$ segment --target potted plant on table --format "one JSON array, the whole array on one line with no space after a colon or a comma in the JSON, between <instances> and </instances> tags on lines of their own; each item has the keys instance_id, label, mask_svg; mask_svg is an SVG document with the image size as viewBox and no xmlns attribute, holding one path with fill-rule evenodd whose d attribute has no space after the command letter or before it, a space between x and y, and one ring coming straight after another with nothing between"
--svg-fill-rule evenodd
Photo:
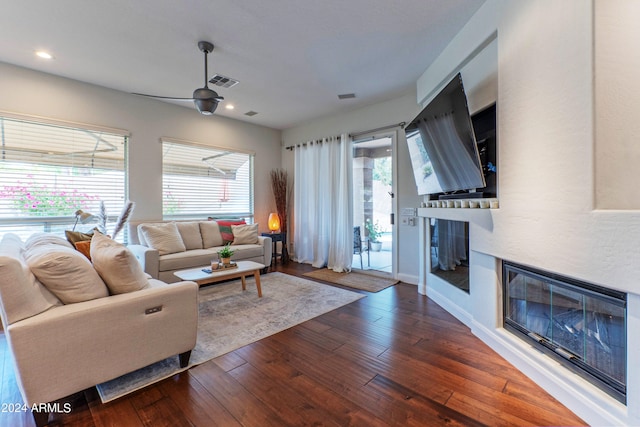
<instances>
[{"instance_id":1,"label":"potted plant on table","mask_svg":"<svg viewBox=\"0 0 640 427\"><path fill-rule=\"evenodd\" d=\"M230 243L228 243L225 247L218 252L218 256L223 265L229 265L231 261L231 257L234 253L234 252L230 247Z\"/></svg>"},{"instance_id":2,"label":"potted plant on table","mask_svg":"<svg viewBox=\"0 0 640 427\"><path fill-rule=\"evenodd\" d=\"M371 220L367 218L365 223L365 227L367 231L367 235L369 239L370 245L371 250L377 252L381 250L382 242L379 240L382 233L382 231L378 221L374 224Z\"/></svg>"}]
</instances>

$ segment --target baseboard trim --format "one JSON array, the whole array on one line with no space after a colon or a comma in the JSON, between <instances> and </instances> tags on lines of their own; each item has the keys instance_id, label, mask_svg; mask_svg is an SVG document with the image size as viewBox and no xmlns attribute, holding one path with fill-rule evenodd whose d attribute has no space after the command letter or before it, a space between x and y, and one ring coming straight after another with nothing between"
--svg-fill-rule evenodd
<instances>
[{"instance_id":1,"label":"baseboard trim","mask_svg":"<svg viewBox=\"0 0 640 427\"><path fill-rule=\"evenodd\" d=\"M400 273L397 274L397 279L405 283L413 285L417 285L418 283L418 276Z\"/></svg>"}]
</instances>

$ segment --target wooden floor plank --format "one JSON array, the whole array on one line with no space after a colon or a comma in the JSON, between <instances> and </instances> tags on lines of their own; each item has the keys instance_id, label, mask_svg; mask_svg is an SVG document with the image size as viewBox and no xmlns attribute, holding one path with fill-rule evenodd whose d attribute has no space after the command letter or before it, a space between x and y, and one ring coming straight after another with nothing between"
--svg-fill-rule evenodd
<instances>
[{"instance_id":1,"label":"wooden floor plank","mask_svg":"<svg viewBox=\"0 0 640 427\"><path fill-rule=\"evenodd\" d=\"M226 410L226 408L219 402L194 378L189 373L185 372L174 376L159 383L164 395L173 400L187 419L195 426L200 427L238 427L242 425Z\"/></svg>"},{"instance_id":2,"label":"wooden floor plank","mask_svg":"<svg viewBox=\"0 0 640 427\"><path fill-rule=\"evenodd\" d=\"M377 293L357 291L366 297L297 326L224 355L139 391L105 404L101 403L94 387L74 398L72 414L53 414L51 426L128 426L137 427L155 425L196 426L288 426L311 425L401 426L446 425L450 426L585 425L582 421L473 335L469 329L428 298L418 294L414 285L398 284ZM3 401L21 399L5 337L0 332L0 397ZM0 427L34 426L31 414L0 414ZM279 271L300 276L311 270L311 266L289 263L275 267Z\"/></svg>"},{"instance_id":3,"label":"wooden floor plank","mask_svg":"<svg viewBox=\"0 0 640 427\"><path fill-rule=\"evenodd\" d=\"M125 425L133 427L143 427L144 425L132 403L132 399L129 397L113 401L105 404L101 403L98 393L94 388L84 393L87 400L90 413L95 423L96 427L117 427L121 425Z\"/></svg>"},{"instance_id":4,"label":"wooden floor plank","mask_svg":"<svg viewBox=\"0 0 640 427\"><path fill-rule=\"evenodd\" d=\"M377 375L367 386L387 396L395 402L399 409L401 408L407 414L406 419L407 425L415 425L419 426L432 425L445 425L453 427L467 427L480 426L484 425L476 420L428 398L383 376Z\"/></svg>"},{"instance_id":5,"label":"wooden floor plank","mask_svg":"<svg viewBox=\"0 0 640 427\"><path fill-rule=\"evenodd\" d=\"M248 390L271 408L289 425L295 426L312 425L321 422L327 425L340 426L338 420L329 418L324 408L318 408L310 403L307 399L290 386L290 382L282 380L249 364L243 364L229 373Z\"/></svg>"},{"instance_id":6,"label":"wooden floor plank","mask_svg":"<svg viewBox=\"0 0 640 427\"><path fill-rule=\"evenodd\" d=\"M253 426L256 427L278 426L287 425L278 415L253 395L231 376L214 363L206 363L191 369L189 373L209 391L232 415L241 425L249 427Z\"/></svg>"}]
</instances>

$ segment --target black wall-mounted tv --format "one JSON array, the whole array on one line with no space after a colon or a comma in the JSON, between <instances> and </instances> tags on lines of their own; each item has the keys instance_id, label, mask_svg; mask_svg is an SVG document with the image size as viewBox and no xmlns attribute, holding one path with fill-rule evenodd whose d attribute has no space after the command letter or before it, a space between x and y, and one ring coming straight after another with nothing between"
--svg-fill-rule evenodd
<instances>
[{"instance_id":1,"label":"black wall-mounted tv","mask_svg":"<svg viewBox=\"0 0 640 427\"><path fill-rule=\"evenodd\" d=\"M486 187L485 173L489 172L495 173L495 150L492 164L482 164L461 76L459 73L441 91L416 117L405 129L418 194L423 195L439 194L443 199L463 191L462 196L475 197L495 196L495 187L489 195L481 191Z\"/></svg>"}]
</instances>

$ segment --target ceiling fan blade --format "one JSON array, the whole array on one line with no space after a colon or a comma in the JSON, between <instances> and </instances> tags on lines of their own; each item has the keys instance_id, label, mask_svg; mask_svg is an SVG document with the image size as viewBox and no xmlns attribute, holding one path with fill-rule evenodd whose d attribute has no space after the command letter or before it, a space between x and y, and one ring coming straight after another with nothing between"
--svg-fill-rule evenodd
<instances>
[{"instance_id":1,"label":"ceiling fan blade","mask_svg":"<svg viewBox=\"0 0 640 427\"><path fill-rule=\"evenodd\" d=\"M131 93L135 95L158 99L162 99L180 101L190 101L194 102L198 111L204 115L210 115L214 113L219 103L225 99L223 97L218 95L218 93L208 87L207 80L208 72L207 55L212 51L214 47L212 43L204 41L198 43L199 48L204 54L204 77L205 75L204 87L195 89L191 98L182 98L162 96L139 93Z\"/></svg>"},{"instance_id":2,"label":"ceiling fan blade","mask_svg":"<svg viewBox=\"0 0 640 427\"><path fill-rule=\"evenodd\" d=\"M163 99L167 99L181 101L192 101L195 99L193 98L186 98L170 97L153 95L138 93L133 93L131 94L142 96L154 98Z\"/></svg>"}]
</instances>

